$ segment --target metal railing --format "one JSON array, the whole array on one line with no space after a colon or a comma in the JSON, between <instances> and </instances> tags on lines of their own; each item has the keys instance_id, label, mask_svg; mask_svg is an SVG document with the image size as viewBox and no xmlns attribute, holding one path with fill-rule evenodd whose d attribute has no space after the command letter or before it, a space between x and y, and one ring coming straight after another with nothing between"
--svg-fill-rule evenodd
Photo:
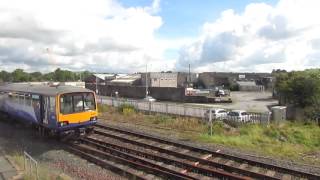
<instances>
[{"instance_id":1,"label":"metal railing","mask_svg":"<svg viewBox=\"0 0 320 180\"><path fill-rule=\"evenodd\" d=\"M200 118L209 122L210 121L209 112L215 108L202 107L198 107L189 105L182 104L178 104L162 102L151 102L140 100L125 99L119 98L103 97L99 97L98 103L109 105L114 107L118 107L124 104L128 104L132 106L137 110L152 113L159 113L171 115L184 116ZM211 116L211 120L222 120L237 121L240 123L254 123L267 124L270 122L271 112L246 112L249 114L244 116L238 117L231 116L227 114L218 116ZM223 108L228 112L232 111L232 109L227 109Z\"/></svg>"},{"instance_id":2,"label":"metal railing","mask_svg":"<svg viewBox=\"0 0 320 180\"><path fill-rule=\"evenodd\" d=\"M28 153L24 151L24 156L23 154L24 160L24 170L25 172L30 178L35 179L39 179L38 172L38 162L33 158Z\"/></svg>"}]
</instances>

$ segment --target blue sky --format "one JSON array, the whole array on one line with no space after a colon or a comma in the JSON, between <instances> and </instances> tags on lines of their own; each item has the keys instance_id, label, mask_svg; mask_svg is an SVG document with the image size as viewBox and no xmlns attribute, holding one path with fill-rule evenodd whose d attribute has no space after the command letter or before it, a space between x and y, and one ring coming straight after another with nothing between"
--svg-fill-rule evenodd
<instances>
[{"instance_id":1,"label":"blue sky","mask_svg":"<svg viewBox=\"0 0 320 180\"><path fill-rule=\"evenodd\" d=\"M161 10L157 15L161 16L163 20L163 24L157 32L157 36L160 38L175 38L190 37L194 37L198 36L201 30L201 26L206 22L211 22L216 20L224 10L233 9L237 13L241 13L248 4L252 3L256 3L263 2L272 5L276 4L277 0L162 0L160 3ZM152 4L152 0L119 0L123 5L127 7L138 6L147 6Z\"/></svg>"}]
</instances>

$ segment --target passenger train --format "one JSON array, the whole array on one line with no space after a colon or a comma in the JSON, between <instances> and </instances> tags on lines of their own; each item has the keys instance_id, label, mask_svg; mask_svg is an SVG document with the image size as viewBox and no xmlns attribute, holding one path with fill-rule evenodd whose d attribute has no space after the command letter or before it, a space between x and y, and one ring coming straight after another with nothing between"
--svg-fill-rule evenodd
<instances>
[{"instance_id":1,"label":"passenger train","mask_svg":"<svg viewBox=\"0 0 320 180\"><path fill-rule=\"evenodd\" d=\"M16 119L32 124L41 132L41 134L62 136L68 134L77 134L75 135L84 134L92 130L92 126L97 122L98 113L95 93L90 90L82 88L70 86L53 86L39 85L17 84L10 84L6 85L0 86L0 111L10 117Z\"/></svg>"}]
</instances>

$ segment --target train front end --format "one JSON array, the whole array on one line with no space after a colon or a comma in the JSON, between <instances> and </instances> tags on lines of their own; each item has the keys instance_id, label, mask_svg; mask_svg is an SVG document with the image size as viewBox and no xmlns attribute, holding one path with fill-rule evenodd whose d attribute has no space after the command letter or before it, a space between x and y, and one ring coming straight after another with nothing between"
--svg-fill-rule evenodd
<instances>
[{"instance_id":1,"label":"train front end","mask_svg":"<svg viewBox=\"0 0 320 180\"><path fill-rule=\"evenodd\" d=\"M57 96L57 110L58 114L57 123L57 128L60 134L78 133L81 135L90 132L93 128L92 126L97 123L98 117L97 105L96 98L94 92L73 92L71 93L67 93L61 94Z\"/></svg>"}]
</instances>

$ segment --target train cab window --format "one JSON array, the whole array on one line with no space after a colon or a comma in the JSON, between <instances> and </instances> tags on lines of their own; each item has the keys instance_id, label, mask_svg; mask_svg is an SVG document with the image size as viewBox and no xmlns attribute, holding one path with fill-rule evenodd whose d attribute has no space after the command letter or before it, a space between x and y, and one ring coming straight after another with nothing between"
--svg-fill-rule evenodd
<instances>
[{"instance_id":1,"label":"train cab window","mask_svg":"<svg viewBox=\"0 0 320 180\"><path fill-rule=\"evenodd\" d=\"M68 114L73 113L73 106L72 99L72 95L64 95L60 97L60 104L61 102L60 110L62 114Z\"/></svg>"},{"instance_id":2,"label":"train cab window","mask_svg":"<svg viewBox=\"0 0 320 180\"><path fill-rule=\"evenodd\" d=\"M84 110L84 107L83 98L81 94L79 95L73 95L73 99L74 109L75 112L80 112Z\"/></svg>"},{"instance_id":3,"label":"train cab window","mask_svg":"<svg viewBox=\"0 0 320 180\"><path fill-rule=\"evenodd\" d=\"M63 114L67 114L81 112L89 110L95 110L95 101L93 93L76 93L72 94L65 94L61 96L60 97L60 112Z\"/></svg>"},{"instance_id":4,"label":"train cab window","mask_svg":"<svg viewBox=\"0 0 320 180\"><path fill-rule=\"evenodd\" d=\"M85 110L94 110L95 108L95 100L93 94L94 93L87 93L85 94L84 95L84 106Z\"/></svg>"}]
</instances>

